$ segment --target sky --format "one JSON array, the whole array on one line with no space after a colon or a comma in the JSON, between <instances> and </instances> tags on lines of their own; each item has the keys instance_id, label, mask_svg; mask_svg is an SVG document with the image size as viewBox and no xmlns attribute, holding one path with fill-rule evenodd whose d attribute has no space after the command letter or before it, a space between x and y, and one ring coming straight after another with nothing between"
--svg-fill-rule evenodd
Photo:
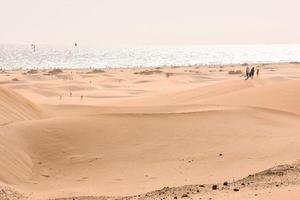
<instances>
[{"instance_id":1,"label":"sky","mask_svg":"<svg viewBox=\"0 0 300 200\"><path fill-rule=\"evenodd\" d=\"M0 43L20 43L25 44L29 43L46 44L74 44L74 43L90 45L115 46L174 45L228 44L257 44L300 43L300 10L300 0L0 0Z\"/></svg>"}]
</instances>

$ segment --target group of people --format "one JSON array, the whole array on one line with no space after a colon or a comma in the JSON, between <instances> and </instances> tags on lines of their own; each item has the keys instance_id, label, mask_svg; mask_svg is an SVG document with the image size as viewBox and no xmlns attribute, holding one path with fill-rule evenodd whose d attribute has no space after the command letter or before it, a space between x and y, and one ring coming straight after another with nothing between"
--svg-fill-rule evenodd
<instances>
[{"instance_id":1,"label":"group of people","mask_svg":"<svg viewBox=\"0 0 300 200\"><path fill-rule=\"evenodd\" d=\"M80 96L81 102L83 100L84 96L82 95ZM69 96L72 97L73 95L73 94L70 90ZM59 98L61 101L63 96L61 94L60 96L59 94Z\"/></svg>"},{"instance_id":2,"label":"group of people","mask_svg":"<svg viewBox=\"0 0 300 200\"><path fill-rule=\"evenodd\" d=\"M256 75L258 79L259 76L259 68L257 65L256 70L255 70L255 67L252 67L251 70L249 66L247 66L246 69L246 80L250 79L248 78L253 78L255 75L255 71L256 71Z\"/></svg>"}]
</instances>

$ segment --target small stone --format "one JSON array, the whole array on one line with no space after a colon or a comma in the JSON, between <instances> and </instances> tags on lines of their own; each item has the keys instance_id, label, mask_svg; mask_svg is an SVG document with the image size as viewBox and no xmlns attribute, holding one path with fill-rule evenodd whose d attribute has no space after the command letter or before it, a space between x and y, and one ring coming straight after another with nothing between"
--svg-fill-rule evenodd
<instances>
[{"instance_id":1,"label":"small stone","mask_svg":"<svg viewBox=\"0 0 300 200\"><path fill-rule=\"evenodd\" d=\"M213 185L212 188L212 190L217 190L218 189L218 185Z\"/></svg>"},{"instance_id":2,"label":"small stone","mask_svg":"<svg viewBox=\"0 0 300 200\"><path fill-rule=\"evenodd\" d=\"M236 189L234 189L232 190L236 192L240 190L238 188L234 188Z\"/></svg>"},{"instance_id":3,"label":"small stone","mask_svg":"<svg viewBox=\"0 0 300 200\"><path fill-rule=\"evenodd\" d=\"M188 194L184 194L183 193L182 198L184 198L188 197Z\"/></svg>"},{"instance_id":4,"label":"small stone","mask_svg":"<svg viewBox=\"0 0 300 200\"><path fill-rule=\"evenodd\" d=\"M223 184L224 186L228 186L228 182L226 180Z\"/></svg>"}]
</instances>

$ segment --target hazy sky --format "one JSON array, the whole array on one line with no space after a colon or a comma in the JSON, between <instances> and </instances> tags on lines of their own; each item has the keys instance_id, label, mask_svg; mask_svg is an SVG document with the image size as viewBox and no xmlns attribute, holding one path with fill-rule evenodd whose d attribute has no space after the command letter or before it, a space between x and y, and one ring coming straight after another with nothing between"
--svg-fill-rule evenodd
<instances>
[{"instance_id":1,"label":"hazy sky","mask_svg":"<svg viewBox=\"0 0 300 200\"><path fill-rule=\"evenodd\" d=\"M72 44L76 41L80 44L94 44L106 46L141 45L181 45L200 44L273 43L300 43L300 0L0 0L0 43L35 43L58 44Z\"/></svg>"}]
</instances>

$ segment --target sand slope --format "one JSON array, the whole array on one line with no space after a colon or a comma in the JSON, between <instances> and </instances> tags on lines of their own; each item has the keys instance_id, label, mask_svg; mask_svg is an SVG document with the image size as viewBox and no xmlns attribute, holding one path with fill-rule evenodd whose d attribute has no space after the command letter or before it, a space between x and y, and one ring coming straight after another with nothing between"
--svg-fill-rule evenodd
<instances>
[{"instance_id":1,"label":"sand slope","mask_svg":"<svg viewBox=\"0 0 300 200\"><path fill-rule=\"evenodd\" d=\"M9 89L4 88L0 87L0 106L1 104L0 111L0 125L3 125L15 122L15 121L26 120L37 119L41 117L42 115L42 111L36 105L17 93Z\"/></svg>"},{"instance_id":2,"label":"sand slope","mask_svg":"<svg viewBox=\"0 0 300 200\"><path fill-rule=\"evenodd\" d=\"M43 116L43 112L36 105L17 93L9 89L1 88L0 89L0 127L2 127L0 134L0 173L0 180L5 182L10 183L18 181L24 181L32 172L31 168L32 164L31 159L23 150L9 139L5 133L6 125L11 124L19 121L28 120L38 119Z\"/></svg>"}]
</instances>

